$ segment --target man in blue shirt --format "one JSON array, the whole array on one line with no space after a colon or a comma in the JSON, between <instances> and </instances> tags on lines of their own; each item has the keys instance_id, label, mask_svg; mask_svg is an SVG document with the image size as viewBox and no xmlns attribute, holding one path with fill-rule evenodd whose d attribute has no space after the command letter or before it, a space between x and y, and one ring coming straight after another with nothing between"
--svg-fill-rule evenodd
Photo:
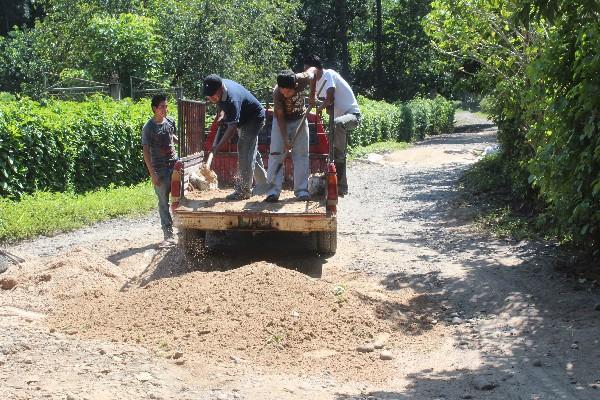
<instances>
[{"instance_id":1,"label":"man in blue shirt","mask_svg":"<svg viewBox=\"0 0 600 400\"><path fill-rule=\"evenodd\" d=\"M204 95L208 101L217 105L219 110L218 120L226 124L227 128L221 139L211 150L216 154L237 132L239 136L237 144L238 156L238 177L234 185L234 192L225 197L230 200L243 200L252 197L252 184L253 178L257 185L266 183L266 172L260 155L257 150L259 132L265 125L265 110L258 100L243 86L229 79L223 79L214 73L204 78L203 87Z\"/></svg>"}]
</instances>

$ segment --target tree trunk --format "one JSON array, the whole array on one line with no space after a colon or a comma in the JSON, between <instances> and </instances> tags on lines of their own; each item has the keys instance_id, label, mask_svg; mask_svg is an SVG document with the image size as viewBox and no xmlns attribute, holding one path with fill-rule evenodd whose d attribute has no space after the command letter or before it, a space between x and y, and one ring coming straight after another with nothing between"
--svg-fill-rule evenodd
<instances>
[{"instance_id":1,"label":"tree trunk","mask_svg":"<svg viewBox=\"0 0 600 400\"><path fill-rule=\"evenodd\" d=\"M382 5L381 0L375 0L376 10L376 24L375 47L375 85L377 93L376 94L378 98L382 98L383 96L384 79L383 75L382 50L383 41L382 26Z\"/></svg>"},{"instance_id":2,"label":"tree trunk","mask_svg":"<svg viewBox=\"0 0 600 400\"><path fill-rule=\"evenodd\" d=\"M346 0L335 0L335 13L338 27L337 34L341 49L340 59L341 75L348 78L350 73L350 59L348 47L348 37L347 33L348 29L347 25L346 4Z\"/></svg>"}]
</instances>

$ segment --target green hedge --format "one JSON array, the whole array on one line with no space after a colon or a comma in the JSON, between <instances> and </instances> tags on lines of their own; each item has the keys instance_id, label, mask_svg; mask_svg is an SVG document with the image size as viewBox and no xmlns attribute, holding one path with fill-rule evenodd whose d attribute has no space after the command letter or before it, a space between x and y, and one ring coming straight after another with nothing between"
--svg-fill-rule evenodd
<instances>
[{"instance_id":1,"label":"green hedge","mask_svg":"<svg viewBox=\"0 0 600 400\"><path fill-rule=\"evenodd\" d=\"M17 198L23 194L39 191L62 192L81 192L106 187L111 184L120 186L138 183L147 177L140 144L141 127L152 114L147 100L137 103L126 100L116 102L103 96L92 97L87 102L76 102L52 100L41 104L26 98L20 99L0 94L0 196ZM439 97L433 100L419 99L403 104L392 104L357 96L364 119L359 128L352 132L348 142L351 148L383 141L409 142L422 139L427 135L452 132L454 108L451 102Z\"/></svg>"},{"instance_id":2,"label":"green hedge","mask_svg":"<svg viewBox=\"0 0 600 400\"><path fill-rule=\"evenodd\" d=\"M81 192L97 188L106 187L110 184L127 185L138 183L147 177L140 144L141 127L152 114L147 100L136 104L127 100L116 102L104 96L91 97L87 102L51 101L41 104L26 98L11 101L5 95L0 105L0 195L4 197L18 197L23 194L38 191Z\"/></svg>"},{"instance_id":3,"label":"green hedge","mask_svg":"<svg viewBox=\"0 0 600 400\"><path fill-rule=\"evenodd\" d=\"M383 101L375 101L362 96L357 97L363 118L360 126L352 132L349 141L349 147L365 146L376 142L393 140L400 142L407 142L424 139L428 135L434 135L452 132L455 108L451 102L439 96L432 100L419 98L406 103L389 104Z\"/></svg>"}]
</instances>

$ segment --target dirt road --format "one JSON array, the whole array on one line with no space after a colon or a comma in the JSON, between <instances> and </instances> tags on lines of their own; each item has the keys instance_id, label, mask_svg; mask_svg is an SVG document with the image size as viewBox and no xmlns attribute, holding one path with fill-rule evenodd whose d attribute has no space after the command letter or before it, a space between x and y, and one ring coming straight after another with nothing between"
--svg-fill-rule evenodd
<instances>
[{"instance_id":1,"label":"dirt road","mask_svg":"<svg viewBox=\"0 0 600 400\"><path fill-rule=\"evenodd\" d=\"M178 248L159 247L160 229L155 214L139 220L115 220L76 232L3 247L26 261L0 275L0 398L13 399L387 399L600 399L600 292L595 282L572 276L556 268L560 256L554 245L495 239L474 229L472 220L477 210L460 200L456 185L459 176L495 138L494 127L470 114L459 114L460 132L428 139L404 151L354 162L349 171L351 194L340 201L338 253L329 260L309 253L310 239L293 235L216 235L209 238L209 254L192 264L185 262Z\"/></svg>"}]
</instances>

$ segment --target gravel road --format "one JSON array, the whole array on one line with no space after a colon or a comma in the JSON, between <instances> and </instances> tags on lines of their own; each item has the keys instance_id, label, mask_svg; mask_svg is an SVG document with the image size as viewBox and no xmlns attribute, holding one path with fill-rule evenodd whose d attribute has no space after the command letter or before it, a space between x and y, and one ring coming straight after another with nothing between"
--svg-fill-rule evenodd
<instances>
[{"instance_id":1,"label":"gravel road","mask_svg":"<svg viewBox=\"0 0 600 400\"><path fill-rule=\"evenodd\" d=\"M571 275L557 267L563 257L554 244L495 238L475 228L476 206L464 202L457 188L458 178L495 140L495 126L472 114L459 112L457 133L429 138L403 151L355 160L349 168L350 194L339 201L338 252L328 259L309 253L310 239L296 235L211 235L208 255L196 263L187 263L177 248L160 246L161 233L157 216L109 221L70 233L5 246L1 248L26 260L0 275L0 397L9 399L355 399L600 399L600 293L597 282ZM372 349L381 338L383 349Z\"/></svg>"}]
</instances>

